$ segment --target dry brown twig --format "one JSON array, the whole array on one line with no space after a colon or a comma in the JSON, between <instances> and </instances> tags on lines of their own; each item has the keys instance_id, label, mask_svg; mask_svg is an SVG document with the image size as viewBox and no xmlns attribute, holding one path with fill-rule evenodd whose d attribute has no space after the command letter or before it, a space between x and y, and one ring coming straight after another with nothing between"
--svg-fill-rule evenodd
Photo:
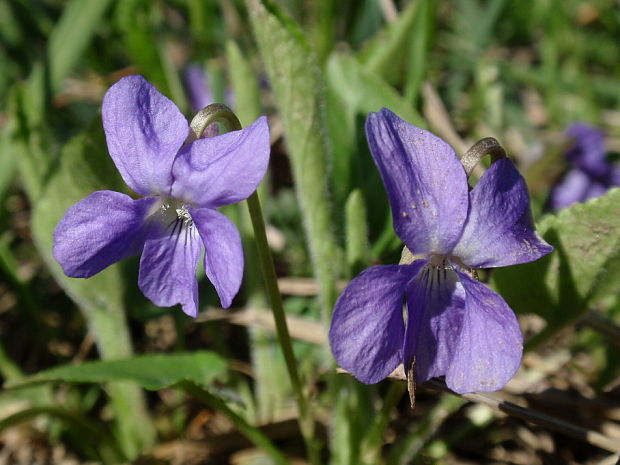
<instances>
[{"instance_id":1,"label":"dry brown twig","mask_svg":"<svg viewBox=\"0 0 620 465\"><path fill-rule=\"evenodd\" d=\"M538 411L499 398L489 393L475 392L474 393L460 394L461 397L472 402L483 404L495 410L526 421L567 435L581 440L600 448L611 452L620 453L620 440L611 438L595 431L589 430ZM432 379L424 383L425 387L455 395L459 395L450 390L442 380ZM401 365L387 377L390 379L407 382L407 378ZM348 373L344 370L338 369L342 373Z\"/></svg>"}]
</instances>

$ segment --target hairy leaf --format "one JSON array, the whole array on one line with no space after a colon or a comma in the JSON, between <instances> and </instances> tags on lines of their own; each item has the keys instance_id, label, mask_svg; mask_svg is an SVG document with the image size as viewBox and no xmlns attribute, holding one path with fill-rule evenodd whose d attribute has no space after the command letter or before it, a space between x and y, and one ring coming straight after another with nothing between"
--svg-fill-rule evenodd
<instances>
[{"instance_id":1,"label":"hairy leaf","mask_svg":"<svg viewBox=\"0 0 620 465\"><path fill-rule=\"evenodd\" d=\"M492 277L493 284L517 313L536 313L558 328L574 320L605 298L620 293L620 196L620 189L612 189L605 196L583 203L575 204L554 215L546 216L538 226L538 230L545 240L555 247L555 251L539 260L527 264L494 270Z\"/></svg>"}]
</instances>

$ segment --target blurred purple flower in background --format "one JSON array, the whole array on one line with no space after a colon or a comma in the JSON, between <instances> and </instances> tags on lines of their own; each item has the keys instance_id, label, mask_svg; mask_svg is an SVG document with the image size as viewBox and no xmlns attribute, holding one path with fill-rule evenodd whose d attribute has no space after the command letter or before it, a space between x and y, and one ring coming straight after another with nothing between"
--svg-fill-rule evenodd
<instances>
[{"instance_id":1,"label":"blurred purple flower in background","mask_svg":"<svg viewBox=\"0 0 620 465\"><path fill-rule=\"evenodd\" d=\"M565 154L566 159L571 163L572 167L567 172L561 182L552 189L549 202L551 208L555 210L561 209L578 202L583 202L588 199L601 196L611 187L620 186L620 167L609 162L606 157L607 153L603 131L595 127L582 123L572 124L565 133L571 139L572 144Z\"/></svg>"},{"instance_id":2,"label":"blurred purple flower in background","mask_svg":"<svg viewBox=\"0 0 620 465\"><path fill-rule=\"evenodd\" d=\"M195 114L207 106L215 102L215 99L208 74L205 72L205 68L196 64L191 64L184 70L184 79L185 87L191 109ZM218 123L213 123L204 130L204 137L212 137L219 134ZM234 99L231 91L227 88L224 95L224 104L232 108Z\"/></svg>"},{"instance_id":3,"label":"blurred purple flower in background","mask_svg":"<svg viewBox=\"0 0 620 465\"><path fill-rule=\"evenodd\" d=\"M135 200L124 194L111 191L97 191L70 207L57 226L54 235L54 256L68 276L88 278L123 258L142 253L138 284L145 296L158 306L170 306L180 303L186 315L197 316L198 296L196 269L204 245L205 251L205 271L219 295L223 308L230 305L241 284L244 262L239 234L233 223L215 209L220 206L244 200L254 192L266 172L270 150L267 120L264 116L245 129L185 143L190 132L188 122L173 103L141 76L129 76L120 80L107 91L102 106L103 123L110 155L127 185L143 198Z\"/></svg>"},{"instance_id":4,"label":"blurred purple flower in background","mask_svg":"<svg viewBox=\"0 0 620 465\"><path fill-rule=\"evenodd\" d=\"M370 384L384 379L402 362L407 370L415 360L416 382L423 382L433 377L445 375L448 387L458 393L498 390L518 371L522 353L522 335L515 315L500 296L474 278L473 268L491 268L531 262L553 250L536 234L531 218L528 193L524 180L508 158L494 162L470 193L466 174L452 147L431 133L406 123L386 108L369 116L365 124L371 153L380 172L390 201L395 231L417 260L410 264L371 267L352 280L336 303L330 330L330 343L337 362L362 382ZM403 318L403 297L407 302L407 317Z\"/></svg>"},{"instance_id":5,"label":"blurred purple flower in background","mask_svg":"<svg viewBox=\"0 0 620 465\"><path fill-rule=\"evenodd\" d=\"M190 64L183 73L184 77L185 86L191 109L195 113L199 111L208 105L215 102L208 79L203 67L195 64Z\"/></svg>"},{"instance_id":6,"label":"blurred purple flower in background","mask_svg":"<svg viewBox=\"0 0 620 465\"><path fill-rule=\"evenodd\" d=\"M186 91L188 95L190 105L193 112L197 112L210 104L216 101L209 76L204 67L196 64L189 64L184 71L184 79ZM224 92L224 104L230 107L234 107L234 96L228 87Z\"/></svg>"}]
</instances>

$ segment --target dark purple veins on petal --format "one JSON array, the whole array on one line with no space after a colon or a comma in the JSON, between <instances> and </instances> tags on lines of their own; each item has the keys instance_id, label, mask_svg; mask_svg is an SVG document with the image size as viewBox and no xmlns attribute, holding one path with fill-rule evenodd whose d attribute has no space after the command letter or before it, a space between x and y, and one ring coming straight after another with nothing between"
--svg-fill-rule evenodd
<instances>
[{"instance_id":1,"label":"dark purple veins on petal","mask_svg":"<svg viewBox=\"0 0 620 465\"><path fill-rule=\"evenodd\" d=\"M145 296L158 306L172 306L176 304L181 304L184 312L190 316L195 317L198 311L198 292L196 274L196 268L200 255L202 243L195 227L183 217L178 217L165 224L155 221L146 240L140 264L139 280L139 286Z\"/></svg>"},{"instance_id":2,"label":"dark purple veins on petal","mask_svg":"<svg viewBox=\"0 0 620 465\"><path fill-rule=\"evenodd\" d=\"M446 373L454 356L455 344L460 334L463 317L465 298L465 291L455 272L450 269L427 266L407 285L407 300L408 318L403 349L405 365L409 363L415 356L416 366L416 382L421 383L433 377L442 376Z\"/></svg>"}]
</instances>

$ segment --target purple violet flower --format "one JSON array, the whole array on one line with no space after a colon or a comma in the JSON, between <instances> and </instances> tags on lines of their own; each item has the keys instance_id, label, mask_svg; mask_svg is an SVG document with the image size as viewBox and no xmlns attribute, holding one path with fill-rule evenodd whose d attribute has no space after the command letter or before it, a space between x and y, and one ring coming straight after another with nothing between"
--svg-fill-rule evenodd
<instances>
[{"instance_id":1,"label":"purple violet flower","mask_svg":"<svg viewBox=\"0 0 620 465\"><path fill-rule=\"evenodd\" d=\"M573 142L572 146L567 150L565 157L573 166L565 175L561 182L556 185L551 192L549 202L551 209L558 210L567 207L575 203L580 202L603 195L609 188L620 185L620 168L607 161L604 135L603 131L595 127L582 123L577 123L572 125L567 129L566 134Z\"/></svg>"},{"instance_id":2,"label":"purple violet flower","mask_svg":"<svg viewBox=\"0 0 620 465\"><path fill-rule=\"evenodd\" d=\"M138 283L145 296L158 306L170 306L181 303L184 313L196 317L198 307L198 293L196 269L204 244L206 274L215 287L223 307L229 307L241 284L244 261L239 233L233 223L215 209L220 206L241 201L253 193L266 173L270 150L267 120L263 116L245 129L210 138L202 138L186 144L190 129L187 121L174 104L141 76L128 76L120 80L109 89L103 99L102 116L109 153L127 185L143 198L135 200L124 194L111 191L97 191L70 207L55 229L53 254L67 276L86 278L125 258L142 252Z\"/></svg>"},{"instance_id":3,"label":"purple violet flower","mask_svg":"<svg viewBox=\"0 0 620 465\"><path fill-rule=\"evenodd\" d=\"M367 117L366 132L373 158L380 172L389 197L395 231L417 260L409 264L371 267L352 280L336 303L329 335L332 351L338 363L362 382L372 384L384 379L402 362L407 368L415 361L416 382L420 383L437 376L445 376L448 387L457 393L498 390L518 371L522 353L522 335L515 315L500 296L474 278L473 268L491 268L531 262L553 250L535 232L530 213L529 198L524 180L508 158L501 159L492 164L473 189L469 191L466 173L451 146L432 134L407 123L388 110L383 109ZM407 303L406 319L403 315L403 297Z\"/></svg>"}]
</instances>

